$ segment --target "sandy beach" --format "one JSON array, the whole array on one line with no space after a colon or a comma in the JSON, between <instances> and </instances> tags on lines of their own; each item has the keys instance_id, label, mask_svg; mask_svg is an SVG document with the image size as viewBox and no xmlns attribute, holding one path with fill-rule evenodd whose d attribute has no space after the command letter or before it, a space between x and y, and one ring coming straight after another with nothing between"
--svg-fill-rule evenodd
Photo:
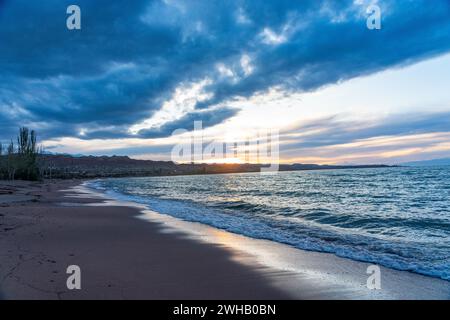
<instances>
[{"instance_id":1,"label":"sandy beach","mask_svg":"<svg viewBox=\"0 0 450 320\"><path fill-rule=\"evenodd\" d=\"M5 299L446 299L450 298L450 282L406 272L382 268L382 290L369 290L366 286L368 264L340 258L330 254L303 251L270 241L251 239L195 223L186 222L152 212L134 204L115 201L81 186L83 181L72 180L37 183L23 182L0 182L0 298ZM74 264L81 268L81 290L68 290L66 268Z\"/></svg>"}]
</instances>

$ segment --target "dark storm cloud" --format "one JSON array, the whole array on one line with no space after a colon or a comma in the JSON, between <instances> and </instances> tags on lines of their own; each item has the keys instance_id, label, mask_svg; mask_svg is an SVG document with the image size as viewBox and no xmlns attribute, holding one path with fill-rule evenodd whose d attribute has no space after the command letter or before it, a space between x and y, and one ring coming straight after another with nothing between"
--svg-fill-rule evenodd
<instances>
[{"instance_id":1,"label":"dark storm cloud","mask_svg":"<svg viewBox=\"0 0 450 320\"><path fill-rule=\"evenodd\" d=\"M208 78L212 83L205 88L212 98L199 102L196 107L207 112L193 112L161 127L140 132L141 137L161 137L171 133L173 128L190 128L189 121L204 120L204 127L215 125L235 115L229 108L217 107L239 97L247 97L275 86L298 92L314 90L322 86L447 52L450 48L450 4L447 0L379 1L383 11L383 30L371 31L366 28L366 5L356 5L353 0L337 1L249 1L183 1L135 0L131 1L51 0L34 1L20 0L2 0L0 4L0 111L1 137L9 136L12 129L25 124L36 128L45 137L79 136L80 131L87 131L85 138L127 137L130 126L152 116L173 93L176 88ZM66 7L71 4L80 5L82 14L82 30L69 31L66 27ZM223 63L222 72L216 67Z\"/></svg>"}]
</instances>

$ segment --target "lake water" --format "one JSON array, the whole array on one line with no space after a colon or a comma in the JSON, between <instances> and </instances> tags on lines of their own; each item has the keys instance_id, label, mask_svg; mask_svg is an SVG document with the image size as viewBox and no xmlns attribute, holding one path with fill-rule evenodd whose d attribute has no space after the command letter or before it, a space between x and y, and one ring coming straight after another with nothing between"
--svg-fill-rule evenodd
<instances>
[{"instance_id":1,"label":"lake water","mask_svg":"<svg viewBox=\"0 0 450 320\"><path fill-rule=\"evenodd\" d=\"M407 270L443 279L450 280L450 167L397 168L282 172L272 175L261 175L257 173L214 175L109 179L90 182L91 187L105 191L111 196L147 205L152 210L185 220L198 222L246 236L280 242L302 249L333 253L339 256L378 264L401 270Z\"/></svg>"}]
</instances>

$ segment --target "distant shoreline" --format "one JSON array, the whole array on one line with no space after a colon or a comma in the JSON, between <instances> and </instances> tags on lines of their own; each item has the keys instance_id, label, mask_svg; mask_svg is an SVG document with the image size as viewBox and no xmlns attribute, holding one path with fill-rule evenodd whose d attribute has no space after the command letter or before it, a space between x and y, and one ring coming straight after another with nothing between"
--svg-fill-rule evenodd
<instances>
[{"instance_id":1,"label":"distant shoreline","mask_svg":"<svg viewBox=\"0 0 450 320\"><path fill-rule=\"evenodd\" d=\"M83 179L125 177L177 176L182 175L195 175L261 172L269 164L178 164L171 161L136 160L125 156L97 157L89 156L77 157L62 155L40 155L39 160L43 178L50 179L56 178L61 179ZM293 171L328 170L353 169L380 168L399 167L380 164L370 165L328 165L306 164L279 164L278 172Z\"/></svg>"}]
</instances>

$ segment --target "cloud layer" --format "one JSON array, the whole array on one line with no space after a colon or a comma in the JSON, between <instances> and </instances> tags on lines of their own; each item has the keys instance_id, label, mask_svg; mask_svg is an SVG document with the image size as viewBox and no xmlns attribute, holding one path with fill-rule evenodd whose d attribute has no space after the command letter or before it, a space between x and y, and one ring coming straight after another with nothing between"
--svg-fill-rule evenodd
<instances>
[{"instance_id":1,"label":"cloud layer","mask_svg":"<svg viewBox=\"0 0 450 320\"><path fill-rule=\"evenodd\" d=\"M44 138L75 137L84 138L130 138L129 127L153 116L173 95L176 90L209 79L204 89L208 98L196 101L194 109L161 126L142 129L134 137L151 138L169 136L175 128L192 128L194 120L204 120L204 127L216 125L235 115L237 111L226 106L238 97L248 97L274 87L296 92L311 91L323 86L440 54L450 50L450 2L446 0L392 0L378 1L383 13L383 28L379 32L366 29L366 11L369 1L307 1L278 0L265 2L248 0L225 1L134 0L130 2L98 0L76 0L82 11L82 30L71 31L66 28L66 8L74 1L58 0L29 1L25 0L2 0L0 7L0 139L8 138L20 124L37 128Z\"/></svg>"}]
</instances>

